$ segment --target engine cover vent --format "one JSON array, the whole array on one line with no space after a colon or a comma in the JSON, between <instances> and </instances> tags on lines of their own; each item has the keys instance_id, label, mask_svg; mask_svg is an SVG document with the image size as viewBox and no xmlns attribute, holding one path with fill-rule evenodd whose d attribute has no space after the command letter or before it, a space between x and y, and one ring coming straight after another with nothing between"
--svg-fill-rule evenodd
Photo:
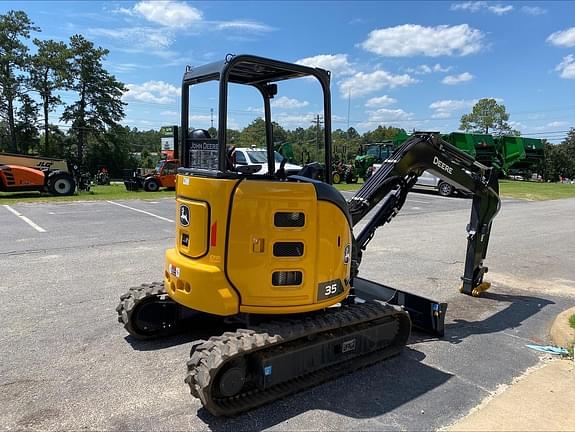
<instances>
[{"instance_id":1,"label":"engine cover vent","mask_svg":"<svg viewBox=\"0 0 575 432\"><path fill-rule=\"evenodd\" d=\"M304 244L301 242L276 242L273 246L273 255L277 257L298 257L303 256L304 250Z\"/></svg>"},{"instance_id":2,"label":"engine cover vent","mask_svg":"<svg viewBox=\"0 0 575 432\"><path fill-rule=\"evenodd\" d=\"M303 227L305 223L305 214L301 212L278 212L274 214L274 225L277 227Z\"/></svg>"},{"instance_id":3,"label":"engine cover vent","mask_svg":"<svg viewBox=\"0 0 575 432\"><path fill-rule=\"evenodd\" d=\"M297 285L301 285L303 276L301 271L277 271L272 274L272 284L275 286L284 286Z\"/></svg>"}]
</instances>

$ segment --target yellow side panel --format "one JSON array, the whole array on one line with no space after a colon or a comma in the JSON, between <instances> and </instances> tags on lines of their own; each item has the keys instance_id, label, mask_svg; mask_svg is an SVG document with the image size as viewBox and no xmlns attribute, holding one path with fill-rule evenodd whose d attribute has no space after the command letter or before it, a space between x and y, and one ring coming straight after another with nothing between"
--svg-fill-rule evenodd
<instances>
[{"instance_id":1,"label":"yellow side panel","mask_svg":"<svg viewBox=\"0 0 575 432\"><path fill-rule=\"evenodd\" d=\"M239 297L227 280L224 273L225 241L228 209L232 191L238 180L217 179L178 175L176 189L177 198L176 215L176 247L166 251L164 278L168 294L172 299L189 308L217 315L231 315L239 313ZM190 207L190 218L188 226L183 226L180 221L180 208L183 204ZM182 245L183 233L189 234L189 246Z\"/></svg>"},{"instance_id":2,"label":"yellow side panel","mask_svg":"<svg viewBox=\"0 0 575 432\"><path fill-rule=\"evenodd\" d=\"M318 205L320 217L318 221L318 241L316 275L318 283L323 282L332 281L339 277L344 285L344 290L348 291L350 287L349 282L351 267L351 256L348 257L347 264L344 260L345 248L348 247L348 252L351 253L351 231L348 221L340 209L332 203L319 200Z\"/></svg>"},{"instance_id":3,"label":"yellow side panel","mask_svg":"<svg viewBox=\"0 0 575 432\"><path fill-rule=\"evenodd\" d=\"M168 295L175 301L192 309L212 314L224 316L236 315L239 311L239 298L236 292L229 286L224 273L217 265L201 264L179 254L176 249L168 249L166 253L166 260L164 276L164 282Z\"/></svg>"},{"instance_id":4,"label":"yellow side panel","mask_svg":"<svg viewBox=\"0 0 575 432\"><path fill-rule=\"evenodd\" d=\"M228 316L241 312L264 314L299 313L322 309L340 301L349 294L350 261L345 252L351 243L351 228L342 210L330 202L317 200L315 188L312 184L259 180L216 179L177 175L176 247L166 252L164 279L169 296L179 303L192 309L214 314ZM303 226L276 226L274 218L279 213L302 213L306 216ZM291 279L290 285L280 285L274 274L302 274L300 279ZM274 252L274 245L283 247L287 244L297 245L297 253ZM182 205L189 208L189 225L180 219ZM182 241L184 233L189 237Z\"/></svg>"},{"instance_id":5,"label":"yellow side panel","mask_svg":"<svg viewBox=\"0 0 575 432\"><path fill-rule=\"evenodd\" d=\"M349 290L349 264L344 263L344 250L351 241L351 230L343 212L334 204L317 200L313 185L306 183L273 182L246 180L240 184L234 195L228 249L228 274L235 287L240 291L242 311L257 313L281 313L283 308L286 313L302 312L321 308L344 298ZM305 214L305 223L303 227L275 227L274 216L276 212L301 212ZM300 271L303 277L300 285L277 286L272 283L272 273ZM303 243L303 256L274 256L274 246L276 242ZM344 292L339 291L337 296L318 299L318 286L332 281L340 281Z\"/></svg>"},{"instance_id":6,"label":"yellow side panel","mask_svg":"<svg viewBox=\"0 0 575 432\"><path fill-rule=\"evenodd\" d=\"M317 211L315 190L311 184L246 180L241 183L235 193L231 221L228 249L228 274L232 282L240 291L243 305L277 306L300 305L313 303L314 285L313 269L316 255ZM274 213L281 212L302 212L306 214L305 225L300 228L289 228L277 229L274 225ZM277 241L297 241L305 243L303 257L285 257L279 258L273 256L273 244ZM303 273L302 285L297 286L272 286L272 271L286 271L297 270Z\"/></svg>"}]
</instances>

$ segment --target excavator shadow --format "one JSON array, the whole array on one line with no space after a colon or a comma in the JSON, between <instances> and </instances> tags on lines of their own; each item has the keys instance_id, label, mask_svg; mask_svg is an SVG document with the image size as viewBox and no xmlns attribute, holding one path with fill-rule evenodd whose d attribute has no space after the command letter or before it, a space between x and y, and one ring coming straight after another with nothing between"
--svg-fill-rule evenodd
<instances>
[{"instance_id":1,"label":"excavator shadow","mask_svg":"<svg viewBox=\"0 0 575 432\"><path fill-rule=\"evenodd\" d=\"M357 419L368 419L380 416L445 384L453 375L441 371L423 363L426 354L407 347L400 355L302 392L290 396L232 418L213 416L203 407L198 410L197 416L208 425L209 429L215 431L262 430L289 420L309 411L327 411ZM325 417L321 417L321 428L341 430L342 424L328 424ZM307 424L307 429L316 429L319 424Z\"/></svg>"},{"instance_id":2,"label":"excavator shadow","mask_svg":"<svg viewBox=\"0 0 575 432\"><path fill-rule=\"evenodd\" d=\"M511 294L502 294L490 292L482 293L480 298L474 299L464 296L459 297L450 303L447 316L448 320L445 325L445 336L440 340L455 344L459 344L467 337L501 332L521 326L526 320L540 312L544 308L549 305L555 304L553 301L539 297ZM410 339L410 343L438 340L420 332L414 332ZM502 309L501 304L507 304Z\"/></svg>"},{"instance_id":3,"label":"excavator shadow","mask_svg":"<svg viewBox=\"0 0 575 432\"><path fill-rule=\"evenodd\" d=\"M238 326L231 324L227 324L218 318L203 315L194 318L189 327L183 332L175 335L148 340L143 340L137 339L130 335L125 336L125 340L131 345L134 350L141 351L152 351L169 348L202 339L206 340L213 336L219 335L227 331L235 331Z\"/></svg>"}]
</instances>

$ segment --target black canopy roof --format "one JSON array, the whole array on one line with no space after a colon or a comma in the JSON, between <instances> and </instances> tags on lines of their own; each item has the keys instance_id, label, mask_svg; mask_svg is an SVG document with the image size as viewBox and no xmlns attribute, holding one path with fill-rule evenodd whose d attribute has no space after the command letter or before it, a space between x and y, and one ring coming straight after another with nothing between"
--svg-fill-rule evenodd
<instances>
[{"instance_id":1,"label":"black canopy roof","mask_svg":"<svg viewBox=\"0 0 575 432\"><path fill-rule=\"evenodd\" d=\"M185 73L183 80L185 84L193 84L213 80L220 80L226 75L228 82L243 84L254 85L274 82L294 78L308 76L314 76L329 86L329 72L319 68L314 68L265 58L251 55L227 55L225 60L211 63L197 67L190 67Z\"/></svg>"}]
</instances>

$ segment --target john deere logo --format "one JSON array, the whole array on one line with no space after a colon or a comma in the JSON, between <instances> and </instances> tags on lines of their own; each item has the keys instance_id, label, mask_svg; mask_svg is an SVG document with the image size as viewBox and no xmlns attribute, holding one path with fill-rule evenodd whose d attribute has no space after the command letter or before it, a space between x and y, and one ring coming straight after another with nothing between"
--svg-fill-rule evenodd
<instances>
[{"instance_id":1,"label":"john deere logo","mask_svg":"<svg viewBox=\"0 0 575 432\"><path fill-rule=\"evenodd\" d=\"M180 208L180 225L184 226L188 226L190 222L190 215L189 208L185 205L181 205Z\"/></svg>"}]
</instances>

